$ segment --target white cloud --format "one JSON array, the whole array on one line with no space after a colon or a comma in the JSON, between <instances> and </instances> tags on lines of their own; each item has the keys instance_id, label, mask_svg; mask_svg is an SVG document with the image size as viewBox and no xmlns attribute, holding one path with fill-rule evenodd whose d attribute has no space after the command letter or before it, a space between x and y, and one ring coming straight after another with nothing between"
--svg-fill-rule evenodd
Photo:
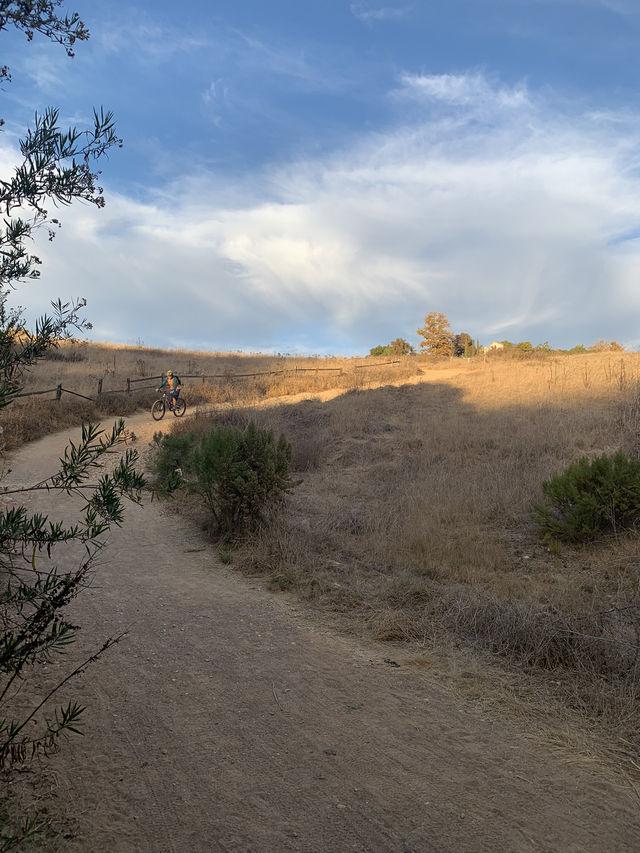
<instances>
[{"instance_id":1,"label":"white cloud","mask_svg":"<svg viewBox=\"0 0 640 853\"><path fill-rule=\"evenodd\" d=\"M208 40L197 34L160 25L151 18L130 10L135 18L113 24L104 23L99 30L96 41L106 55L116 54L125 52L135 56L143 64L156 65L174 61L177 55L189 54L207 46Z\"/></svg>"},{"instance_id":2,"label":"white cloud","mask_svg":"<svg viewBox=\"0 0 640 853\"><path fill-rule=\"evenodd\" d=\"M525 85L509 87L493 83L481 72L474 73L429 75L405 73L401 78L401 87L394 92L395 97L437 102L458 107L504 108L511 109L530 106L529 96Z\"/></svg>"},{"instance_id":3,"label":"white cloud","mask_svg":"<svg viewBox=\"0 0 640 853\"><path fill-rule=\"evenodd\" d=\"M217 176L202 174L179 180L143 205L107 191L108 205L104 212L77 206L63 213L64 228L53 244L43 244L44 271L41 283L26 286L19 302L40 306L52 295L88 297L96 334L149 343L182 345L188 338L216 348L362 351L400 335L415 342L415 332L428 310L445 311L454 327L484 341L497 337L567 346L603 338L635 341L640 318L637 282L640 275L640 179L636 168L639 121L634 115L568 115L520 87L507 88L475 73L464 76L403 76L401 89L422 95L403 105L402 122L386 133L366 136L356 145L323 160L298 161L227 185ZM430 111L424 99L446 105L447 117Z\"/></svg>"},{"instance_id":4,"label":"white cloud","mask_svg":"<svg viewBox=\"0 0 640 853\"><path fill-rule=\"evenodd\" d=\"M368 24L375 22L404 19L411 11L412 6L407 6L401 7L393 6L371 7L367 2L355 2L351 4L350 9L354 17Z\"/></svg>"},{"instance_id":5,"label":"white cloud","mask_svg":"<svg viewBox=\"0 0 640 853\"><path fill-rule=\"evenodd\" d=\"M68 74L67 69L60 64L58 57L46 52L40 45L34 45L34 49L25 55L22 61L22 66L20 70L28 76L41 93L47 96L57 94L64 85Z\"/></svg>"},{"instance_id":6,"label":"white cloud","mask_svg":"<svg viewBox=\"0 0 640 853\"><path fill-rule=\"evenodd\" d=\"M572 5L602 8L620 15L630 15L637 12L637 5L636 0L524 0L525 4L531 2L552 5Z\"/></svg>"}]
</instances>

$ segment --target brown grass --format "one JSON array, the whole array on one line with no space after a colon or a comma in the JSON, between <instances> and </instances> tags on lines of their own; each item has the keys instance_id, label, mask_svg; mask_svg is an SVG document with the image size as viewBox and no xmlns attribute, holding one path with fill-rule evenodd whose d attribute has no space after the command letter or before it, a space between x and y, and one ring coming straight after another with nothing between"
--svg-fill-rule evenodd
<instances>
[{"instance_id":1,"label":"brown grass","mask_svg":"<svg viewBox=\"0 0 640 853\"><path fill-rule=\"evenodd\" d=\"M35 390L59 384L90 396L101 377L105 391L123 389L126 379L159 374L169 366L180 374L225 373L221 381L186 380L184 394L190 404L223 403L224 411L176 423L174 429L206 430L221 419L243 425L251 418L287 436L293 446L295 468L304 482L287 500L287 509L236 550L232 561L245 571L265 575L272 590L287 590L323 609L343 615L352 629L380 640L436 649L452 648L484 695L490 667L501 667L500 683L523 695L530 706L561 702L583 721L602 726L622 744L640 745L637 693L640 634L640 566L637 535L612 538L590 546L548 550L531 521L532 506L541 496L541 483L579 457L622 449L640 455L640 355L611 353L514 360L495 358L433 362L421 357L404 359L401 366L355 369L371 360L307 359L156 351L142 348L67 344L31 374L28 387ZM71 397L59 403L27 399L3 412L2 422L9 445L102 413L125 414L139 405L148 406L154 393L139 394L107 394L94 404ZM316 398L286 405L273 399L303 392L320 397L328 387L343 391L326 402ZM239 379L238 374L286 369L286 375ZM342 372L295 372L296 367L339 367Z\"/></svg>"},{"instance_id":2,"label":"brown grass","mask_svg":"<svg viewBox=\"0 0 640 853\"><path fill-rule=\"evenodd\" d=\"M640 452L640 354L601 354L555 358L542 362L487 360L442 370L429 381L348 392L328 402L311 401L202 417L194 424L180 424L176 428L205 430L222 417L242 425L249 417L286 435L294 447L294 466L305 481L288 499L287 510L241 547L233 560L248 572L266 574L272 588L290 590L321 607L349 615L352 627L382 641L455 644L473 654L488 655L593 723L598 720L615 736L639 746L637 698L640 633L640 566L637 535L608 539L594 545L548 550L531 521L532 504L542 497L541 483L579 457L618 450Z\"/></svg>"},{"instance_id":3,"label":"brown grass","mask_svg":"<svg viewBox=\"0 0 640 853\"><path fill-rule=\"evenodd\" d=\"M47 396L19 398L1 414L5 445L9 450L53 431L106 415L127 415L140 408L149 408L156 395L157 378L171 367L183 380L183 394L190 407L201 405L252 405L261 400L306 392L315 393L331 388L350 388L367 387L372 382L409 377L427 366L414 358L403 358L400 364L387 364L389 359L307 358L161 350L73 341L63 341L25 376L24 392L37 392L62 386L67 390L93 399L87 400L64 392L59 403L53 393ZM130 379L132 393L124 393ZM245 376L252 373L272 375Z\"/></svg>"}]
</instances>

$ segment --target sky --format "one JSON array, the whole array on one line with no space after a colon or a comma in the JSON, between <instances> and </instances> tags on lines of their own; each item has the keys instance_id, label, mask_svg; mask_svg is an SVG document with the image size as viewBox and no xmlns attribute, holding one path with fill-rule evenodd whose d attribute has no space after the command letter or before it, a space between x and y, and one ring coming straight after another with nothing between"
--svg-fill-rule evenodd
<instances>
[{"instance_id":1,"label":"sky","mask_svg":"<svg viewBox=\"0 0 640 853\"><path fill-rule=\"evenodd\" d=\"M52 243L40 234L41 279L20 286L14 296L29 317L45 312L52 298L86 297L91 339L159 347L253 352L358 355L400 336L418 347L417 331L429 311L445 312L455 333L465 332L485 345L497 339L567 348L604 338L640 349L640 2L632 0L228 0L76 0L62 8L78 12L92 34L70 60L62 48L37 35L30 44L18 31L0 32L1 62L10 66L12 78L1 90L0 179L8 176L19 142L37 110L59 106L62 124L87 127L94 106L112 109L124 145L100 163L106 208L77 204L58 212L63 226Z\"/></svg>"}]
</instances>

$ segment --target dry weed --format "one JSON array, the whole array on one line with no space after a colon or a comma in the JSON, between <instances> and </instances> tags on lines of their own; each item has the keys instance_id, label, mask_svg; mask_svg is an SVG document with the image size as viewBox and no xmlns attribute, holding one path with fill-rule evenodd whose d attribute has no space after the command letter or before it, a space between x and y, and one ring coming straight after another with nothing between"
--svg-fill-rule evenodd
<instances>
[{"instance_id":1,"label":"dry weed","mask_svg":"<svg viewBox=\"0 0 640 853\"><path fill-rule=\"evenodd\" d=\"M273 588L291 590L323 607L352 615L354 630L365 630L379 640L430 642L450 637L481 654L489 653L548 686L571 707L633 740L640 720L635 706L640 628L638 538L613 538L590 546L550 552L531 522L532 504L541 497L541 483L579 457L615 450L632 440L639 428L635 403L638 356L626 355L622 364L608 356L557 359L531 364L521 362L481 364L419 384L350 391L326 403L312 402L226 414L241 426L250 416L301 446L296 467L305 481L288 499L288 513L247 544L234 562L246 571L267 574Z\"/></svg>"},{"instance_id":2,"label":"dry weed","mask_svg":"<svg viewBox=\"0 0 640 853\"><path fill-rule=\"evenodd\" d=\"M405 358L400 365L359 359L284 358L280 356L270 356L159 350L140 347L115 346L70 340L61 342L25 376L25 392L39 392L59 386L92 399L87 400L63 393L64 406L44 397L28 398L17 402L2 413L2 425L7 433L6 447L11 449L51 431L105 415L124 415L151 405L158 377L170 367L183 379L184 395L191 409L200 405L250 406L271 398L302 393L316 393L333 388L347 388L362 385L365 378L378 384L387 378L396 380L416 374L416 359Z\"/></svg>"}]
</instances>

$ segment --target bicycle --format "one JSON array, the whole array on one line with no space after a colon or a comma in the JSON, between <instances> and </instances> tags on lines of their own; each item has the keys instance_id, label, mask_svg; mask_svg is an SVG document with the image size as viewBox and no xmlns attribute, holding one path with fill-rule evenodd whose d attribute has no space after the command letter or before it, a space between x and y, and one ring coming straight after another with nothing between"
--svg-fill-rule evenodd
<instances>
[{"instance_id":1,"label":"bicycle","mask_svg":"<svg viewBox=\"0 0 640 853\"><path fill-rule=\"evenodd\" d=\"M164 392L161 398L155 401L152 406L151 411L153 419L157 421L163 418L167 410L172 411L175 417L182 417L186 410L186 404L184 400L180 398L173 400L167 392Z\"/></svg>"}]
</instances>

